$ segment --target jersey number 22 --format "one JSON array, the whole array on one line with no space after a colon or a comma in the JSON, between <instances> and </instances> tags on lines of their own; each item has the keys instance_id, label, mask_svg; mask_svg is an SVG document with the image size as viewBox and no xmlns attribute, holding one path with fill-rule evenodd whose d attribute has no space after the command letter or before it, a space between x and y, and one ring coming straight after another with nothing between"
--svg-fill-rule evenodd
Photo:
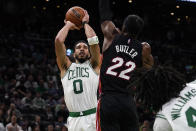
<instances>
[{"instance_id":1,"label":"jersey number 22","mask_svg":"<svg viewBox=\"0 0 196 131\"><path fill-rule=\"evenodd\" d=\"M126 74L134 70L136 66L134 62L130 61L126 62L122 59L124 58L118 57L115 58L111 60L113 61L111 62L115 63L115 64L111 66L107 69L106 74L107 74L119 77L119 78L123 78L123 79L127 80L131 79L129 78L131 77ZM117 69L115 68L119 68L124 65L128 68L124 70L123 70L119 73L113 70Z\"/></svg>"}]
</instances>

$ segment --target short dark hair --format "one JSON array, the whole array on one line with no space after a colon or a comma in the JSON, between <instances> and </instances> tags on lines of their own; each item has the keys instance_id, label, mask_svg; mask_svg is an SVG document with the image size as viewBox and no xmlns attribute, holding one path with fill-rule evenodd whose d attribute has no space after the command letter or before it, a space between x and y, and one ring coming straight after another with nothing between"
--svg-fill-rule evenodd
<instances>
[{"instance_id":1,"label":"short dark hair","mask_svg":"<svg viewBox=\"0 0 196 131\"><path fill-rule=\"evenodd\" d=\"M85 43L88 47L89 52L90 52L89 47L90 49L88 42L87 42L83 40L78 40L80 41L76 41L74 44L74 53L75 51L75 47L76 47L78 43Z\"/></svg>"},{"instance_id":2,"label":"short dark hair","mask_svg":"<svg viewBox=\"0 0 196 131\"><path fill-rule=\"evenodd\" d=\"M130 87L136 86L135 96L137 101L138 100L148 108L152 107L155 111L159 111L165 103L169 102L172 98L180 97L179 96L179 95L182 89L183 90L186 85L186 82L183 75L174 69L170 67L166 67L159 65L155 66L150 69L140 68L142 69L136 69L131 76L129 88Z\"/></svg>"},{"instance_id":3,"label":"short dark hair","mask_svg":"<svg viewBox=\"0 0 196 131\"><path fill-rule=\"evenodd\" d=\"M144 22L142 18L137 15L128 15L125 19L123 23L122 30L122 32L127 33L129 33L127 34L133 37L137 37L143 28L144 24Z\"/></svg>"}]
</instances>

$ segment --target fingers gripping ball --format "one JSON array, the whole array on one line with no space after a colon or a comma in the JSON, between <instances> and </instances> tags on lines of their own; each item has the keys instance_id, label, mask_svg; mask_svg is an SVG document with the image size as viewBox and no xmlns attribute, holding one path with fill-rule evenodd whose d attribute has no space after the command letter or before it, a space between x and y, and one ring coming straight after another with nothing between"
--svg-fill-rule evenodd
<instances>
[{"instance_id":1,"label":"fingers gripping ball","mask_svg":"<svg viewBox=\"0 0 196 131\"><path fill-rule=\"evenodd\" d=\"M78 6L75 6L71 8L67 11L66 16L66 21L70 21L76 25L78 27L82 27L82 18L83 18L85 14L84 15L85 10L82 8Z\"/></svg>"}]
</instances>

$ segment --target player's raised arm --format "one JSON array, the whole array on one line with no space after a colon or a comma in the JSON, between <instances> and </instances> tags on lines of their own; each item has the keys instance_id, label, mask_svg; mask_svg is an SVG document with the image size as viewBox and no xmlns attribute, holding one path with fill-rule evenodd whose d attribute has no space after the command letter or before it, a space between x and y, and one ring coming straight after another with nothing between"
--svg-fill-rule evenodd
<instances>
[{"instance_id":1,"label":"player's raised arm","mask_svg":"<svg viewBox=\"0 0 196 131\"><path fill-rule=\"evenodd\" d=\"M120 32L116 27L114 23L112 21L113 14L110 7L110 0L99 0L99 10L101 25L101 29L103 33L104 37L103 47L102 48L102 52L103 52L110 46L115 35L116 34Z\"/></svg>"},{"instance_id":2,"label":"player's raised arm","mask_svg":"<svg viewBox=\"0 0 196 131\"><path fill-rule=\"evenodd\" d=\"M151 52L151 48L149 44L145 42L143 42L142 45L142 63L143 67L147 68L147 69L151 68L154 64L154 60L152 55Z\"/></svg>"},{"instance_id":3,"label":"player's raised arm","mask_svg":"<svg viewBox=\"0 0 196 131\"><path fill-rule=\"evenodd\" d=\"M55 39L55 50L57 63L59 68L61 72L61 75L62 77L67 70L70 65L71 65L71 61L69 59L66 55L66 48L64 44L65 40L67 37L69 30L77 29L77 28L74 24L69 21L66 22L65 20L65 24L64 26L58 33Z\"/></svg>"},{"instance_id":4,"label":"player's raised arm","mask_svg":"<svg viewBox=\"0 0 196 131\"><path fill-rule=\"evenodd\" d=\"M91 57L90 60L92 66L95 70L98 74L99 73L100 65L100 53L99 42L98 37L97 37L95 32L92 28L88 23L89 21L89 16L87 11L85 11L85 15L82 20L85 32L88 42L90 46Z\"/></svg>"}]
</instances>

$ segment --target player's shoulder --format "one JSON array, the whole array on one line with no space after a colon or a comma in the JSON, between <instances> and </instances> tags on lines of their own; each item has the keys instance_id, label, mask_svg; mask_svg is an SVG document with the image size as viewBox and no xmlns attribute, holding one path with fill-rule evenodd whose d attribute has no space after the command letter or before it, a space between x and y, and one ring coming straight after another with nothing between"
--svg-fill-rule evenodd
<instances>
[{"instance_id":1,"label":"player's shoulder","mask_svg":"<svg viewBox=\"0 0 196 131\"><path fill-rule=\"evenodd\" d=\"M185 93L192 92L196 92L191 90L195 90L196 88L196 81L192 81L192 82L186 84L186 86L180 93L180 95L187 94Z\"/></svg>"},{"instance_id":2,"label":"player's shoulder","mask_svg":"<svg viewBox=\"0 0 196 131\"><path fill-rule=\"evenodd\" d=\"M188 84L195 85L196 87L196 80L193 81L189 82L191 83L186 83Z\"/></svg>"},{"instance_id":3,"label":"player's shoulder","mask_svg":"<svg viewBox=\"0 0 196 131\"><path fill-rule=\"evenodd\" d=\"M166 116L162 113L164 112L160 111L156 114L156 118L166 119Z\"/></svg>"},{"instance_id":4,"label":"player's shoulder","mask_svg":"<svg viewBox=\"0 0 196 131\"><path fill-rule=\"evenodd\" d=\"M172 128L168 120L167 119L157 118L156 118L153 126L153 130L156 131L172 131Z\"/></svg>"}]
</instances>

